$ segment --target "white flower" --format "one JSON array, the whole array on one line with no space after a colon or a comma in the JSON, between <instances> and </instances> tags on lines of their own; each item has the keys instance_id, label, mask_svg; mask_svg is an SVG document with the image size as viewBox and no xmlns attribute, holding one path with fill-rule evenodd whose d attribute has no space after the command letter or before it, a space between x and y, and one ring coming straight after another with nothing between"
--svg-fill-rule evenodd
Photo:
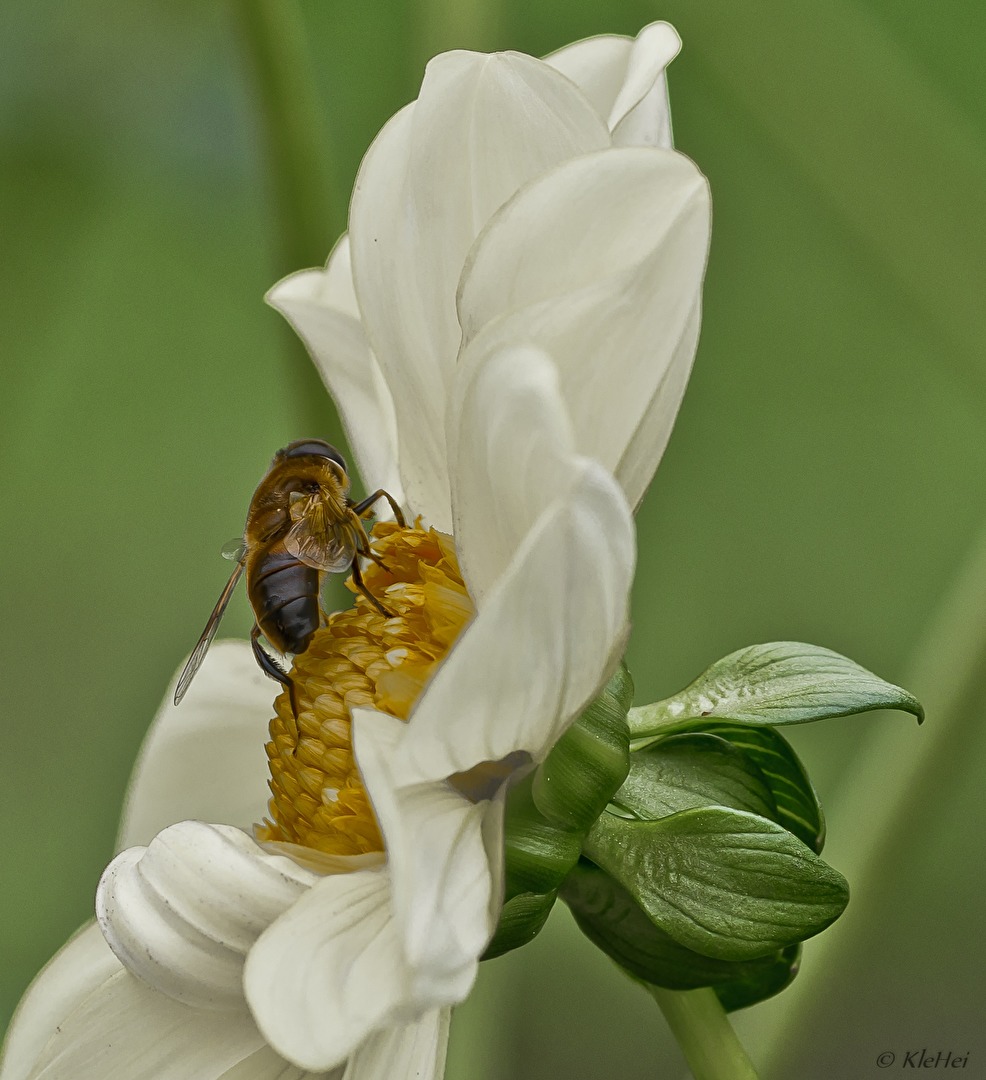
<instances>
[{"instance_id":1,"label":"white flower","mask_svg":"<svg viewBox=\"0 0 986 1080\"><path fill-rule=\"evenodd\" d=\"M95 926L73 939L33 984L12 1027L0 1080L162 1077L436 1077L442 1074L449 1008L467 995L499 915L504 771L542 758L611 672L624 647L634 556L632 516L667 443L694 356L709 228L708 186L692 163L671 149L664 69L679 47L674 30L658 22L632 40L607 36L575 44L542 62L519 54L444 53L429 64L418 100L388 122L366 155L353 196L349 230L323 270L301 272L276 285L269 297L302 335L339 407L367 489L383 486L429 527L454 535L464 587L451 554L429 578L438 636L472 617L449 650L415 669L404 647L363 663L387 673L391 698L406 693L410 714L382 711L383 696L348 695L355 756L386 846L386 859L365 842L362 854L328 855L273 842L261 847L246 831L263 815L262 742L271 689L238 642L215 647L181 709L163 705L135 772L118 855L100 882ZM344 798L311 772L303 761L280 789L317 817ZM360 840L365 823L355 811L347 820Z\"/></svg>"}]
</instances>

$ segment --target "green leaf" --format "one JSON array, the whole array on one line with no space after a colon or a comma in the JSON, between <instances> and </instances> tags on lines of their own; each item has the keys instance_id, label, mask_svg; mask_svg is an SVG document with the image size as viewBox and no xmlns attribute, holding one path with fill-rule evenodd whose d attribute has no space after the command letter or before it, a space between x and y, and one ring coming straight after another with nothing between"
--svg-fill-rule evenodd
<instances>
[{"instance_id":1,"label":"green leaf","mask_svg":"<svg viewBox=\"0 0 986 1080\"><path fill-rule=\"evenodd\" d=\"M776 819L777 809L769 787L757 764L729 741L714 734L696 732L663 738L631 756L630 770L626 780L612 800L614 805L642 820L656 820L686 809L702 806L723 805Z\"/></svg>"},{"instance_id":2,"label":"green leaf","mask_svg":"<svg viewBox=\"0 0 986 1080\"><path fill-rule=\"evenodd\" d=\"M613 794L625 780L629 766L629 737L626 718L633 695L633 684L628 669L622 663L602 691L569 728L536 771L532 787L534 802L548 820L566 829L584 833L605 809Z\"/></svg>"},{"instance_id":3,"label":"green leaf","mask_svg":"<svg viewBox=\"0 0 986 1080\"><path fill-rule=\"evenodd\" d=\"M605 872L583 859L564 882L560 894L586 937L635 978L670 989L685 990L708 986L729 987L731 998L738 1000L743 988L763 985L775 980L778 955L745 961L718 960L700 954L680 944L655 924L624 888Z\"/></svg>"},{"instance_id":4,"label":"green leaf","mask_svg":"<svg viewBox=\"0 0 986 1080\"><path fill-rule=\"evenodd\" d=\"M816 795L803 765L786 739L773 728L703 720L677 724L668 729L669 733L701 732L716 735L726 740L756 764L768 786L777 812L763 815L774 819L816 852L821 852L825 836L824 817ZM648 752L653 744L635 754Z\"/></svg>"},{"instance_id":5,"label":"green leaf","mask_svg":"<svg viewBox=\"0 0 986 1080\"><path fill-rule=\"evenodd\" d=\"M746 647L719 660L683 691L658 703L631 709L628 718L632 739L638 742L663 731L670 725L690 719L714 718L755 725L781 725L802 723L882 709L897 709L912 713L922 722L924 714L920 703L904 689L884 681L840 654L815 646L794 642L777 642Z\"/></svg>"},{"instance_id":6,"label":"green leaf","mask_svg":"<svg viewBox=\"0 0 986 1080\"><path fill-rule=\"evenodd\" d=\"M744 960L764 956L819 933L842 913L848 901L848 886L843 878L793 835L774 822L741 810L710 807L686 810L654 822L635 821L604 813L589 833L582 852L624 886L655 923L680 943L701 954L725 960Z\"/></svg>"},{"instance_id":7,"label":"green leaf","mask_svg":"<svg viewBox=\"0 0 986 1080\"><path fill-rule=\"evenodd\" d=\"M715 985L714 989L725 1010L729 1012L755 1004L777 994L788 986L799 972L801 948L800 943L788 947L769 958L764 958L755 965L743 966L738 965L735 977L724 983Z\"/></svg>"},{"instance_id":8,"label":"green leaf","mask_svg":"<svg viewBox=\"0 0 986 1080\"><path fill-rule=\"evenodd\" d=\"M514 895L503 906L495 934L482 958L487 961L531 942L544 926L558 894L553 891L546 894L525 892Z\"/></svg>"}]
</instances>

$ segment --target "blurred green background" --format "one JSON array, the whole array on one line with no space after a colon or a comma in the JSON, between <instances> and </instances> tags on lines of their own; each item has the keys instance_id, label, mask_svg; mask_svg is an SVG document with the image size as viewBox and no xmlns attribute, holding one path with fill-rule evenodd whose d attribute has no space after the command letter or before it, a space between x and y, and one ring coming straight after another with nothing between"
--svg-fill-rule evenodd
<instances>
[{"instance_id":1,"label":"blurred green background","mask_svg":"<svg viewBox=\"0 0 986 1080\"><path fill-rule=\"evenodd\" d=\"M314 263L330 250L361 155L384 120L415 94L426 58L445 47L514 48L538 55L593 32L633 33L656 17L674 22L685 42L670 74L677 144L711 177L716 215L699 358L673 440L639 517L640 558L630 662L641 703L679 688L719 655L756 640L801 639L832 647L924 695L931 709L924 729L897 715L849 719L791 732L830 813L830 861L859 875L848 915L811 949L793 993L736 1018L747 1049L777 1077L877 1077L876 1056L924 1047L972 1053L967 1075L986 1075L983 833L986 825L986 559L976 546L986 515L986 331L983 324L986 161L981 56L986 40L986 8L970 0L935 6L902 0L830 0L824 5L671 0L659 7L633 0L402 4L307 1L301 7L331 150L333 225L311 240ZM289 266L278 241L251 78L233 4L14 1L0 14L0 288L3 717L0 1020L4 1023L33 974L91 912L93 889L111 851L128 770L169 677L194 640L226 574L216 552L240 528L245 506L274 449L303 433L340 437L327 411L322 432L307 431L288 371L293 343L261 296ZM561 906L533 946L489 965L454 1026L450 1078L679 1077L682 1062L653 1003L580 938ZM871 859L868 834L889 807L893 838ZM240 595L224 629L243 636L250 622Z\"/></svg>"}]
</instances>

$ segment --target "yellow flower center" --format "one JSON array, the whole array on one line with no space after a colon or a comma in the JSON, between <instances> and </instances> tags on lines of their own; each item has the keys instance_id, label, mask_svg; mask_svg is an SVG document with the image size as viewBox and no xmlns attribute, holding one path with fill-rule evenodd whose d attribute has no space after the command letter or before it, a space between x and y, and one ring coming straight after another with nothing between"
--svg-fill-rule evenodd
<instances>
[{"instance_id":1,"label":"yellow flower center","mask_svg":"<svg viewBox=\"0 0 986 1080\"><path fill-rule=\"evenodd\" d=\"M287 691L277 697L267 747L272 797L267 807L271 818L256 828L257 840L301 845L333 857L383 852L383 841L352 753L350 709L361 706L377 708L405 721L422 688L475 611L460 572L451 538L432 529L404 528L392 523L378 523L372 531L373 549L384 565L370 562L362 574L368 589L393 615L382 615L347 581L357 600L352 608L330 615L326 625L315 633L307 650L296 657L290 673L295 685L296 718Z\"/></svg>"}]
</instances>

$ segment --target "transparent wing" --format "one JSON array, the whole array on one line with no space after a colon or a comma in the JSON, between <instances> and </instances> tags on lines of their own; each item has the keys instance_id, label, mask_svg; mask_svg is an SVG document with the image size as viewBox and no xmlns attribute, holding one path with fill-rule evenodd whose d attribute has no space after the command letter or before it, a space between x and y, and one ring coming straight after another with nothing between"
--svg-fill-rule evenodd
<instances>
[{"instance_id":1,"label":"transparent wing","mask_svg":"<svg viewBox=\"0 0 986 1080\"><path fill-rule=\"evenodd\" d=\"M334 573L349 569L357 553L357 540L354 528L351 524L331 519L325 510L324 504L318 499L311 499L301 511L292 506L291 512L294 523L284 538L285 548L304 564L325 572Z\"/></svg>"},{"instance_id":2,"label":"transparent wing","mask_svg":"<svg viewBox=\"0 0 986 1080\"><path fill-rule=\"evenodd\" d=\"M190 656L182 672L177 684L174 697L174 705L179 705L201 665L213 640L236 585L244 569L244 564L241 560L234 569L213 610L202 634Z\"/></svg>"}]
</instances>

